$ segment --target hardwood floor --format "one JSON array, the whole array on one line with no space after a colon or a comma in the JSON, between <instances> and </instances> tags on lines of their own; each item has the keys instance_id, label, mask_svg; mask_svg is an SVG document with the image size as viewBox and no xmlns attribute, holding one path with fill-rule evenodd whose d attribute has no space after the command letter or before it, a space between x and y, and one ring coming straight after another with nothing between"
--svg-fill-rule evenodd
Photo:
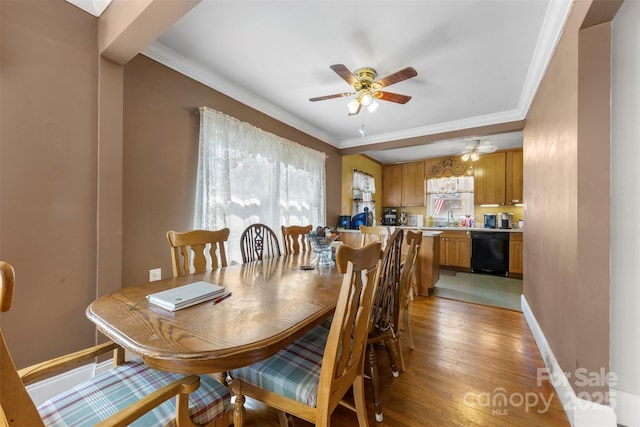
<instances>
[{"instance_id":1,"label":"hardwood floor","mask_svg":"<svg viewBox=\"0 0 640 427\"><path fill-rule=\"evenodd\" d=\"M544 366L522 313L441 298L418 297L412 304L410 321L416 350L409 350L405 339L402 344L407 370L397 378L392 378L386 351L382 348L378 352L384 421L376 424L372 401L368 401L369 425L382 427L425 426L570 426L568 420L552 386L546 380L537 385L537 369ZM247 399L247 411L246 426L279 426L276 412L260 403ZM332 417L332 427L344 427L357 425L356 414L339 405ZM372 396L371 382L366 380L367 395ZM296 426L306 427L311 424L296 419Z\"/></svg>"}]
</instances>

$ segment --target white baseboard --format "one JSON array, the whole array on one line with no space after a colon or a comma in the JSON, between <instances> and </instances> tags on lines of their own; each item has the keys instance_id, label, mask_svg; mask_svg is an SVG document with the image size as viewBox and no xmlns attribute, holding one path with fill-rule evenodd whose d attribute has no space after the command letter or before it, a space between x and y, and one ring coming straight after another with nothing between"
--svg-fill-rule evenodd
<instances>
[{"instance_id":1,"label":"white baseboard","mask_svg":"<svg viewBox=\"0 0 640 427\"><path fill-rule=\"evenodd\" d=\"M612 393L615 393L615 411L619 425L620 424L627 427L640 427L640 395L635 394L616 389L612 389Z\"/></svg>"},{"instance_id":2,"label":"white baseboard","mask_svg":"<svg viewBox=\"0 0 640 427\"><path fill-rule=\"evenodd\" d=\"M90 379L108 370L113 367L113 361L111 359L97 364L93 363L81 366L58 375L27 386L27 391L36 406L82 382Z\"/></svg>"},{"instance_id":3,"label":"white baseboard","mask_svg":"<svg viewBox=\"0 0 640 427\"><path fill-rule=\"evenodd\" d=\"M570 384L566 375L562 370L549 345L523 294L521 298L521 303L522 311L536 342L549 376L553 378L552 386L553 385L570 422L573 427L616 427L617 423L617 418L613 408L609 406L599 404L586 400L578 398Z\"/></svg>"}]
</instances>

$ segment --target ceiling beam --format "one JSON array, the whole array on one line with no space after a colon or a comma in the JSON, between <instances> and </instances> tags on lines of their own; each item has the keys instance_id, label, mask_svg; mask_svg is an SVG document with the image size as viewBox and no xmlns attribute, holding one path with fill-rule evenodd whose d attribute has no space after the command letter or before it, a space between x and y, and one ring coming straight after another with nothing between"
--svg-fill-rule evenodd
<instances>
[{"instance_id":1,"label":"ceiling beam","mask_svg":"<svg viewBox=\"0 0 640 427\"><path fill-rule=\"evenodd\" d=\"M525 124L525 120L518 120L509 122L477 127L439 133L380 143L377 143L341 149L339 151L340 156L359 154L369 151L380 151L390 149L404 148L423 145L436 142L452 139L482 137L505 133L523 131Z\"/></svg>"},{"instance_id":2,"label":"ceiling beam","mask_svg":"<svg viewBox=\"0 0 640 427\"><path fill-rule=\"evenodd\" d=\"M98 41L99 51L102 56L122 65L126 63L146 48L172 25L202 0L167 1L159 0L113 0L103 13L98 20Z\"/></svg>"}]
</instances>

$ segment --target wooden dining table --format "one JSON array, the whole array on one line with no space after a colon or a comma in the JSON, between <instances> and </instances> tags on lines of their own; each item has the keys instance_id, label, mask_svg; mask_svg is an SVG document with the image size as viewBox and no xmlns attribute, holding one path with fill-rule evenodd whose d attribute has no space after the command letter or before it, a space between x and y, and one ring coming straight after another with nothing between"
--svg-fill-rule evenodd
<instances>
[{"instance_id":1,"label":"wooden dining table","mask_svg":"<svg viewBox=\"0 0 640 427\"><path fill-rule=\"evenodd\" d=\"M148 366L161 370L185 374L218 373L245 366L271 356L329 317L335 309L343 277L335 266L304 270L299 267L309 264L314 254L305 253L289 255L238 265L232 265L212 271L124 287L116 292L103 295L88 306L86 315L104 335L142 358ZM203 281L224 286L233 294L215 304L209 301L172 312L149 303L146 295L198 281Z\"/></svg>"}]
</instances>

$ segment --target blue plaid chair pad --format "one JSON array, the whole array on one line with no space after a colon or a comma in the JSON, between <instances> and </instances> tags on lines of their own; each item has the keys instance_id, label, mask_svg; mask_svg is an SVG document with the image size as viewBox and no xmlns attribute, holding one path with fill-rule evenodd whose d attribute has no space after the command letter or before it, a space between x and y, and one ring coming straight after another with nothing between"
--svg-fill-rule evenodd
<instances>
[{"instance_id":1,"label":"blue plaid chair pad","mask_svg":"<svg viewBox=\"0 0 640 427\"><path fill-rule=\"evenodd\" d=\"M270 358L230 372L231 377L298 401L312 407L316 407L318 387L322 361L329 330L323 326L318 326L299 339L280 351Z\"/></svg>"},{"instance_id":2,"label":"blue plaid chair pad","mask_svg":"<svg viewBox=\"0 0 640 427\"><path fill-rule=\"evenodd\" d=\"M69 390L39 405L38 410L46 426L93 426L156 390L184 376L154 370L148 367L139 359L134 359L80 384ZM230 393L227 388L211 377L202 374L200 387L189 396L190 416L195 423L206 424L222 416L230 406ZM135 421L131 426L143 427L156 426L175 426L175 396Z\"/></svg>"}]
</instances>

